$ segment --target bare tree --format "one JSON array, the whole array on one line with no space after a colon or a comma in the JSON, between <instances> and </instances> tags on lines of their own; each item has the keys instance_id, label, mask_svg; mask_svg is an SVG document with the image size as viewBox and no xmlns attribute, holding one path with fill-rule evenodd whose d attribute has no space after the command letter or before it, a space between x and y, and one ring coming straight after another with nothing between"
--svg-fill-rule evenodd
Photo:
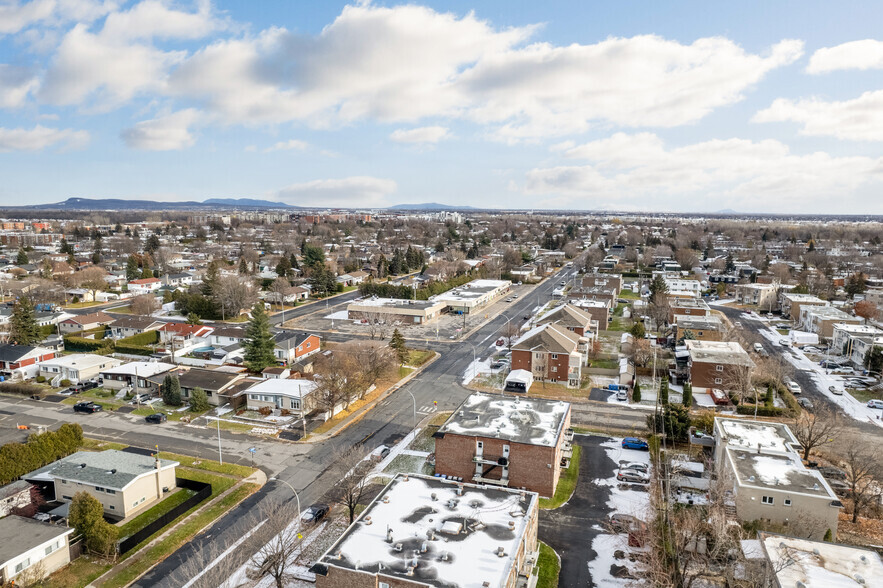
<instances>
[{"instance_id":1,"label":"bare tree","mask_svg":"<svg viewBox=\"0 0 883 588\"><path fill-rule=\"evenodd\" d=\"M340 353L336 350L329 355L323 355L319 357L314 368L318 406L333 415L334 410L340 405L348 406L360 397L364 391L361 368L356 357L348 353Z\"/></svg>"},{"instance_id":2,"label":"bare tree","mask_svg":"<svg viewBox=\"0 0 883 588\"><path fill-rule=\"evenodd\" d=\"M159 309L159 303L153 294L143 294L132 298L130 304L131 311L135 314L142 315L149 315Z\"/></svg>"},{"instance_id":3,"label":"bare tree","mask_svg":"<svg viewBox=\"0 0 883 588\"><path fill-rule=\"evenodd\" d=\"M284 588L290 575L288 569L294 562L300 551L302 536L300 532L301 519L294 500L284 503L265 501L261 507L261 518L265 521L256 534L258 539L262 544L250 561L250 576L256 579L268 576L273 578L276 588Z\"/></svg>"},{"instance_id":4,"label":"bare tree","mask_svg":"<svg viewBox=\"0 0 883 588\"><path fill-rule=\"evenodd\" d=\"M635 366L640 367L645 367L649 363L653 356L653 351L649 340L645 339L634 339L632 343L631 353L630 356Z\"/></svg>"},{"instance_id":5,"label":"bare tree","mask_svg":"<svg viewBox=\"0 0 883 588\"><path fill-rule=\"evenodd\" d=\"M839 431L840 427L839 419L836 413L824 406L821 406L812 412L804 410L792 426L792 430L803 451L803 459L808 461L811 451L815 448L832 442Z\"/></svg>"},{"instance_id":6,"label":"bare tree","mask_svg":"<svg viewBox=\"0 0 883 588\"><path fill-rule=\"evenodd\" d=\"M363 459L363 448L360 444L344 450L336 452L333 462L337 472L340 476L340 480L331 492L333 501L345 507L348 511L350 525L355 520L355 513L364 496L369 483L368 475L372 468L372 464L369 460Z\"/></svg>"},{"instance_id":7,"label":"bare tree","mask_svg":"<svg viewBox=\"0 0 883 588\"><path fill-rule=\"evenodd\" d=\"M848 443L842 458L842 465L846 475L846 482L849 486L850 495L853 505L852 523L857 523L860 513L881 497L881 487L877 480L883 473L881 464L876 448L864 441L857 438Z\"/></svg>"},{"instance_id":8,"label":"bare tree","mask_svg":"<svg viewBox=\"0 0 883 588\"><path fill-rule=\"evenodd\" d=\"M284 304L284 300L287 293L291 287L288 279L281 277L277 277L270 285L269 289L272 294L272 299L280 309Z\"/></svg>"},{"instance_id":9,"label":"bare tree","mask_svg":"<svg viewBox=\"0 0 883 588\"><path fill-rule=\"evenodd\" d=\"M213 294L217 302L221 309L223 318L237 314L240 310L252 307L257 299L257 290L253 282L249 279L234 275L229 275L219 277L214 287Z\"/></svg>"},{"instance_id":10,"label":"bare tree","mask_svg":"<svg viewBox=\"0 0 883 588\"><path fill-rule=\"evenodd\" d=\"M96 291L106 290L108 284L104 278L107 273L104 269L96 266L91 266L70 276L70 281L75 285L90 291L94 299Z\"/></svg>"},{"instance_id":11,"label":"bare tree","mask_svg":"<svg viewBox=\"0 0 883 588\"><path fill-rule=\"evenodd\" d=\"M340 345L333 353L338 354L345 354L349 356L344 363L349 366L350 370L355 372L352 378L358 378L359 397L362 397L369 387L377 383L394 372L398 364L394 350L384 343L369 341L352 341Z\"/></svg>"}]
</instances>

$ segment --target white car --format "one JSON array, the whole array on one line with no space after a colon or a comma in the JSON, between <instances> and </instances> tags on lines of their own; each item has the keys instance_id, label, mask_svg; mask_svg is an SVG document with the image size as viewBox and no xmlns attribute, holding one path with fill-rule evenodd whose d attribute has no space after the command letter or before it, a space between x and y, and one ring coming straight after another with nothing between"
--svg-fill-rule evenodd
<instances>
[{"instance_id":1,"label":"white car","mask_svg":"<svg viewBox=\"0 0 883 588\"><path fill-rule=\"evenodd\" d=\"M786 383L787 388L795 395L803 393L800 387L796 382L792 380L788 380Z\"/></svg>"},{"instance_id":2,"label":"white car","mask_svg":"<svg viewBox=\"0 0 883 588\"><path fill-rule=\"evenodd\" d=\"M833 386L829 386L828 390L833 394L838 395L843 395L843 390L836 387L832 385Z\"/></svg>"},{"instance_id":3,"label":"white car","mask_svg":"<svg viewBox=\"0 0 883 588\"><path fill-rule=\"evenodd\" d=\"M791 346L790 345L790 340L788 339L780 339L779 341L779 345L785 347Z\"/></svg>"},{"instance_id":4,"label":"white car","mask_svg":"<svg viewBox=\"0 0 883 588\"><path fill-rule=\"evenodd\" d=\"M616 399L619 401L627 401L628 399L628 395L627 391L623 390L619 390L616 394Z\"/></svg>"},{"instance_id":5,"label":"white car","mask_svg":"<svg viewBox=\"0 0 883 588\"><path fill-rule=\"evenodd\" d=\"M883 400L876 399L872 399L867 402L867 406L870 408L877 409L883 409Z\"/></svg>"}]
</instances>

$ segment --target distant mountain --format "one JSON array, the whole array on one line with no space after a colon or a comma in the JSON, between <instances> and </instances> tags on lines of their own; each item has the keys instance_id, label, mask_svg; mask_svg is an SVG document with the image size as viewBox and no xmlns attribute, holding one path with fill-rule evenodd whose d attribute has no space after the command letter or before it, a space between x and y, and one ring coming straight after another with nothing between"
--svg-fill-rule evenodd
<instances>
[{"instance_id":1,"label":"distant mountain","mask_svg":"<svg viewBox=\"0 0 883 588\"><path fill-rule=\"evenodd\" d=\"M27 206L5 206L0 208L21 208L51 210L184 210L217 208L221 207L248 208L297 208L286 204L264 200L245 198L238 199L212 198L202 202L194 201L161 201L141 200L70 198L62 202Z\"/></svg>"},{"instance_id":2,"label":"distant mountain","mask_svg":"<svg viewBox=\"0 0 883 588\"><path fill-rule=\"evenodd\" d=\"M400 204L389 207L390 210L477 210L473 207L469 206L462 206L448 205L436 203L421 203L417 204Z\"/></svg>"},{"instance_id":3,"label":"distant mountain","mask_svg":"<svg viewBox=\"0 0 883 588\"><path fill-rule=\"evenodd\" d=\"M719 210L715 212L715 214L736 215L740 214L740 213L734 210L730 209L722 209L724 210Z\"/></svg>"}]
</instances>

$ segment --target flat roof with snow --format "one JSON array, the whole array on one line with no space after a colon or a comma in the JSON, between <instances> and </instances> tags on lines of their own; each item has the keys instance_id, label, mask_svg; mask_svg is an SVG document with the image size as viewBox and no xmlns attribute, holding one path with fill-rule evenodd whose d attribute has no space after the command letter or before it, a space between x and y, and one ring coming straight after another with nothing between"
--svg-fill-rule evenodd
<instances>
[{"instance_id":1,"label":"flat roof with snow","mask_svg":"<svg viewBox=\"0 0 883 588\"><path fill-rule=\"evenodd\" d=\"M758 453L754 451L728 447L726 451L741 486L749 486L786 492L828 497L833 501L839 500L818 471L805 468L797 453L782 454Z\"/></svg>"},{"instance_id":2,"label":"flat roof with snow","mask_svg":"<svg viewBox=\"0 0 883 588\"><path fill-rule=\"evenodd\" d=\"M398 474L311 569L319 573L334 567L394 578L441 588L454 588L486 585L496 587L506 585L520 544L524 539L537 506L537 494L513 489L483 487L416 475Z\"/></svg>"},{"instance_id":3,"label":"flat roof with snow","mask_svg":"<svg viewBox=\"0 0 883 588\"><path fill-rule=\"evenodd\" d=\"M570 403L560 401L531 398L527 399L515 396L494 395L475 393L467 398L438 431L435 435L453 434L502 439L520 443L550 447L557 445L562 429L570 410Z\"/></svg>"},{"instance_id":4,"label":"flat roof with snow","mask_svg":"<svg viewBox=\"0 0 883 588\"><path fill-rule=\"evenodd\" d=\"M718 432L718 440L725 443L729 446L757 450L759 445L763 451L773 451L781 453L789 453L793 451L792 446L798 442L787 426L781 423L723 418L717 417L715 421L715 427Z\"/></svg>"},{"instance_id":5,"label":"flat roof with snow","mask_svg":"<svg viewBox=\"0 0 883 588\"><path fill-rule=\"evenodd\" d=\"M421 310L443 306L443 303L436 301L412 300L387 298L372 297L349 303L348 310L356 310L362 307L380 307L388 309L397 309L401 308L410 309Z\"/></svg>"},{"instance_id":6,"label":"flat roof with snow","mask_svg":"<svg viewBox=\"0 0 883 588\"><path fill-rule=\"evenodd\" d=\"M174 364L159 362L136 361L127 363L101 371L101 375L137 375L139 377L149 377L166 372L176 367Z\"/></svg>"},{"instance_id":7,"label":"flat roof with snow","mask_svg":"<svg viewBox=\"0 0 883 588\"><path fill-rule=\"evenodd\" d=\"M883 577L883 562L879 554L869 549L771 534L760 533L760 541L780 587L792 587L802 585L806 588L859 588L872 586Z\"/></svg>"},{"instance_id":8,"label":"flat roof with snow","mask_svg":"<svg viewBox=\"0 0 883 588\"><path fill-rule=\"evenodd\" d=\"M690 353L691 360L695 362L724 364L751 367L755 365L747 353L739 343L730 341L726 342L720 341L686 340L685 345Z\"/></svg>"},{"instance_id":9,"label":"flat roof with snow","mask_svg":"<svg viewBox=\"0 0 883 588\"><path fill-rule=\"evenodd\" d=\"M52 366L63 368L72 368L81 369L112 367L121 364L120 360L96 354L77 353L58 357L46 361L40 362L41 367Z\"/></svg>"},{"instance_id":10,"label":"flat roof with snow","mask_svg":"<svg viewBox=\"0 0 883 588\"><path fill-rule=\"evenodd\" d=\"M260 381L249 387L246 392L250 394L267 394L282 395L300 398L309 394L316 388L316 383L310 380L298 379L268 378Z\"/></svg>"}]
</instances>

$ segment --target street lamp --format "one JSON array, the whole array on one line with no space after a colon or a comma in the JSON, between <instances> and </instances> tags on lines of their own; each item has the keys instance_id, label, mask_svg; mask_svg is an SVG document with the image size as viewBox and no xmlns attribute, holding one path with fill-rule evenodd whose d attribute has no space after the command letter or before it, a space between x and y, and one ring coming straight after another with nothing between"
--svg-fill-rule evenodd
<instances>
[{"instance_id":1,"label":"street lamp","mask_svg":"<svg viewBox=\"0 0 883 588\"><path fill-rule=\"evenodd\" d=\"M414 414L414 429L416 429L417 425L417 418L416 403L416 399L413 393L408 390L405 391L412 397Z\"/></svg>"},{"instance_id":2,"label":"street lamp","mask_svg":"<svg viewBox=\"0 0 883 588\"><path fill-rule=\"evenodd\" d=\"M223 466L222 451L220 431L220 412L223 407L227 406L227 402L223 405L218 405L216 412L217 412L216 417L217 433L219 456L219 463Z\"/></svg>"},{"instance_id":3,"label":"street lamp","mask_svg":"<svg viewBox=\"0 0 883 588\"><path fill-rule=\"evenodd\" d=\"M270 477L267 481L279 482L284 484L290 488L294 495L296 499L297 508L298 514L298 531L300 527L300 523L301 507L298 493L290 483L277 477Z\"/></svg>"}]
</instances>

